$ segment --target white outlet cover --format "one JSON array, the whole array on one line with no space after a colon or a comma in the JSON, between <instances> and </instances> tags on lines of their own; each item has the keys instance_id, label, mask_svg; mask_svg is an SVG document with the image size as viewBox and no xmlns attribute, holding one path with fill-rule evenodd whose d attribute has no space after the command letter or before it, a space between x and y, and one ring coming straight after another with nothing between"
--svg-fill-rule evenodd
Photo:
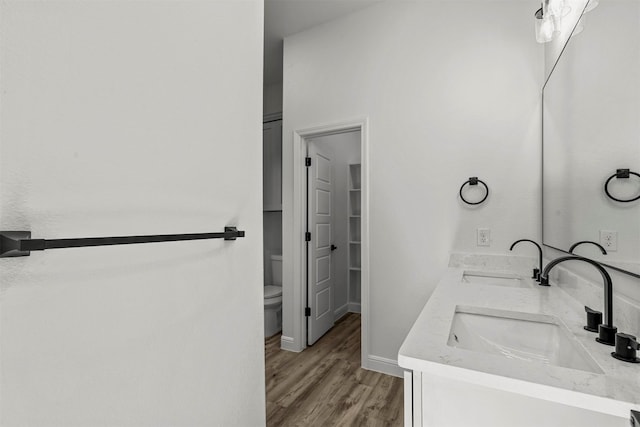
<instances>
[{"instance_id":1,"label":"white outlet cover","mask_svg":"<svg viewBox=\"0 0 640 427\"><path fill-rule=\"evenodd\" d=\"M490 246L490 229L486 228L478 228L477 231L477 246Z\"/></svg>"},{"instance_id":2,"label":"white outlet cover","mask_svg":"<svg viewBox=\"0 0 640 427\"><path fill-rule=\"evenodd\" d=\"M600 230L600 244L608 251L613 252L617 251L617 231L604 230Z\"/></svg>"}]
</instances>

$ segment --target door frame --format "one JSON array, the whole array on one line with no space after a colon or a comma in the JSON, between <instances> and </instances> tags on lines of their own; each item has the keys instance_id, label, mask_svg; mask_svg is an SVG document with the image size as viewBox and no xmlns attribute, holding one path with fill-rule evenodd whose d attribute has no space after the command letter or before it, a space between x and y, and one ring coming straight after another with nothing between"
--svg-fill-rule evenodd
<instances>
[{"instance_id":1,"label":"door frame","mask_svg":"<svg viewBox=\"0 0 640 427\"><path fill-rule=\"evenodd\" d=\"M306 200L307 191L305 158L307 154L308 139L354 131L360 131L361 168L361 366L368 369L369 341L369 286L370 282L369 239L369 159L368 118L364 117L341 122L332 123L296 130L293 133L293 236L299 236L298 241L293 243L293 287L294 339L299 343L301 349L306 348L307 337L305 312L306 302L306 243L304 238L306 229L306 217L307 213Z\"/></svg>"}]
</instances>

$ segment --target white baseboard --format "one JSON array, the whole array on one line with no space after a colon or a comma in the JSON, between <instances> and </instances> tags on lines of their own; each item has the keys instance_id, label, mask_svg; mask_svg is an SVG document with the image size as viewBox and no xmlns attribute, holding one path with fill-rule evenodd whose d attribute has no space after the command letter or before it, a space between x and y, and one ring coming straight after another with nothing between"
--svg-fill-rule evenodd
<instances>
[{"instance_id":1,"label":"white baseboard","mask_svg":"<svg viewBox=\"0 0 640 427\"><path fill-rule=\"evenodd\" d=\"M367 366L363 368L370 370L401 378L405 377L404 376L404 370L400 367L398 365L396 360L389 359L380 357L379 356L369 355L367 359Z\"/></svg>"},{"instance_id":2,"label":"white baseboard","mask_svg":"<svg viewBox=\"0 0 640 427\"><path fill-rule=\"evenodd\" d=\"M348 305L348 312L357 313L361 313L361 304L359 303L349 302Z\"/></svg>"},{"instance_id":3,"label":"white baseboard","mask_svg":"<svg viewBox=\"0 0 640 427\"><path fill-rule=\"evenodd\" d=\"M304 350L297 345L296 345L295 341L292 337L288 337L283 335L282 337L281 335L281 349L284 350L298 353Z\"/></svg>"},{"instance_id":4,"label":"white baseboard","mask_svg":"<svg viewBox=\"0 0 640 427\"><path fill-rule=\"evenodd\" d=\"M336 321L338 320L348 313L348 304L344 304L344 305L340 307L334 311L334 321Z\"/></svg>"}]
</instances>

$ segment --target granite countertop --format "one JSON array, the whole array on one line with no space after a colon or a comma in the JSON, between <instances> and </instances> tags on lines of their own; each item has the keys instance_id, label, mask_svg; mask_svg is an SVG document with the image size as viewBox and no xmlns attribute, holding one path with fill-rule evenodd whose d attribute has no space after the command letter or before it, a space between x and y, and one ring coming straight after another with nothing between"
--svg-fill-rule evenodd
<instances>
[{"instance_id":1,"label":"granite countertop","mask_svg":"<svg viewBox=\"0 0 640 427\"><path fill-rule=\"evenodd\" d=\"M510 271L520 276L525 283L524 287L510 287L461 282L464 271L480 269L450 267L423 309L399 350L398 363L403 368L456 379L462 381L621 417L628 417L630 409L640 410L640 364L625 363L610 357L613 347L597 343L594 338L598 335L582 329L586 318L583 305L556 286L540 287L530 278L531 270L512 264ZM453 347L447 344L455 309L460 306L485 308L556 316L574 335L576 340L595 361L603 373L595 373L529 361L506 358L501 356ZM602 307L592 307L598 310Z\"/></svg>"}]
</instances>

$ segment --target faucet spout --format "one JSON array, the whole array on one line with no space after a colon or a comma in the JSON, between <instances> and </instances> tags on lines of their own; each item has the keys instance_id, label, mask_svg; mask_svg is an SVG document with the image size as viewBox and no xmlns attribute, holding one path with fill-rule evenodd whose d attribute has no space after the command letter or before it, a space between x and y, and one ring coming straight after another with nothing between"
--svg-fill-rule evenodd
<instances>
[{"instance_id":1,"label":"faucet spout","mask_svg":"<svg viewBox=\"0 0 640 427\"><path fill-rule=\"evenodd\" d=\"M539 267L536 273L536 269L534 269L533 275L532 279L533 278L539 282L540 282L540 276L542 271L543 255L542 249L540 245L534 241L529 239L521 239L516 241L511 245L510 250L511 252L513 249L518 243L523 242L529 242L533 244L537 247L539 255Z\"/></svg>"},{"instance_id":2,"label":"faucet spout","mask_svg":"<svg viewBox=\"0 0 640 427\"><path fill-rule=\"evenodd\" d=\"M615 345L615 336L617 329L613 324L613 306L612 302L613 296L612 280L608 272L597 262L589 259L574 255L570 256L561 257L549 262L541 274L541 284L548 284L549 281L548 276L551 270L557 265L566 261L581 261L592 265L600 272L603 279L604 297L604 323L598 326L599 337L595 339L602 344Z\"/></svg>"},{"instance_id":3,"label":"faucet spout","mask_svg":"<svg viewBox=\"0 0 640 427\"><path fill-rule=\"evenodd\" d=\"M581 241L574 243L569 249L569 253L573 254L573 250L578 246L582 244L590 244L594 245L599 248L603 255L607 255L607 252L605 248L596 242L592 241Z\"/></svg>"}]
</instances>

